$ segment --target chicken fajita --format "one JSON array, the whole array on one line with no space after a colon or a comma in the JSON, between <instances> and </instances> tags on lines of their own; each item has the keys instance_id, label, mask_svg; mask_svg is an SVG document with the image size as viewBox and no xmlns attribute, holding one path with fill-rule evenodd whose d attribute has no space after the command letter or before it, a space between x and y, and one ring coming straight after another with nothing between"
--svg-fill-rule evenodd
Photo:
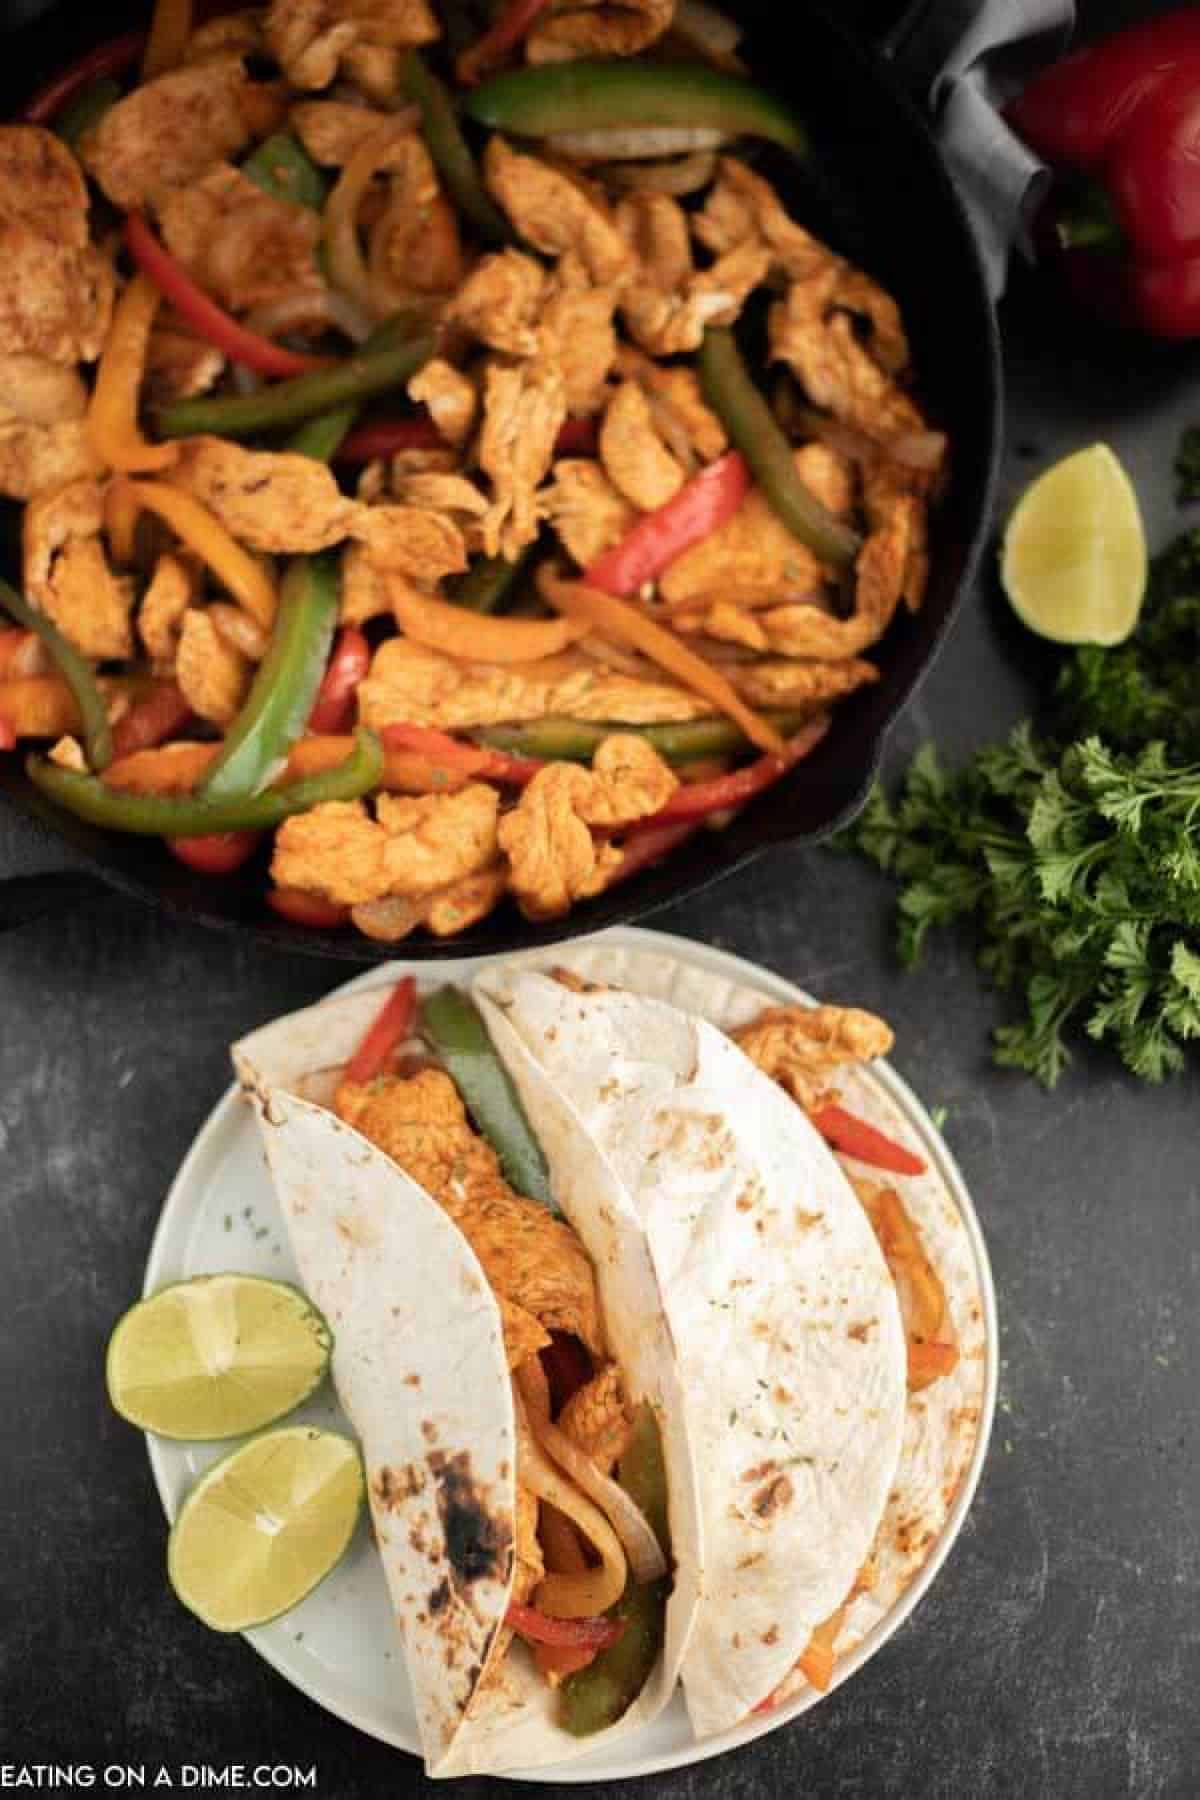
<instances>
[{"instance_id":1,"label":"chicken fajita","mask_svg":"<svg viewBox=\"0 0 1200 1800\"><path fill-rule=\"evenodd\" d=\"M188 0L158 0L148 37L114 40L66 71L0 132L0 220L10 269L0 310L0 493L23 504L21 592L0 588L0 738L50 799L97 827L149 837L211 876L261 868L267 904L295 923L359 931L383 942L461 933L508 899L534 920L556 919L748 804L815 748L837 702L877 680L880 646L898 614L921 605L948 444L923 413L903 319L886 291L807 229L789 167L809 153L802 124L742 66L735 26L692 0L476 7L416 0L285 0L196 22Z\"/></svg>"}]
</instances>

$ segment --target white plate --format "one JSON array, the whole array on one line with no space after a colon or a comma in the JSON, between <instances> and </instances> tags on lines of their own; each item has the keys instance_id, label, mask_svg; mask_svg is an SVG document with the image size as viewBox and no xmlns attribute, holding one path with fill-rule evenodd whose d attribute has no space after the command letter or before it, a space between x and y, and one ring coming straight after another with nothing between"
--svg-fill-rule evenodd
<instances>
[{"instance_id":1,"label":"white plate","mask_svg":"<svg viewBox=\"0 0 1200 1800\"><path fill-rule=\"evenodd\" d=\"M287 1616L245 1636L274 1669L332 1713L384 1742L418 1755L417 1730L400 1649L375 1554L363 1526L342 1562L322 1585ZM144 1292L193 1275L231 1270L297 1279L252 1115L232 1085L201 1128L168 1193L148 1259ZM983 1402L973 1457L938 1542L903 1597L834 1672L834 1686L856 1673L907 1618L934 1580L964 1522L987 1450L995 1405L998 1342L992 1276L979 1224L960 1172L923 1106L890 1068L877 1065L870 1075L907 1118L961 1212L972 1248L984 1303L987 1349ZM527 1779L568 1781L615 1780L663 1771L718 1755L788 1724L824 1696L808 1689L792 1702L717 1737L696 1742L680 1694L653 1724L623 1739L611 1751L531 1773ZM604 935L613 942L667 953L706 972L758 986L784 1004L805 998L792 984L742 959L668 934L622 927ZM177 1443L147 1435L151 1466L169 1519L195 1478L226 1447ZM413 967L421 983L467 982L482 964L476 959ZM296 1417L349 1428L328 1386ZM400 961L357 977L347 988L390 984L409 970ZM552 948L512 960L552 965L563 953Z\"/></svg>"}]
</instances>

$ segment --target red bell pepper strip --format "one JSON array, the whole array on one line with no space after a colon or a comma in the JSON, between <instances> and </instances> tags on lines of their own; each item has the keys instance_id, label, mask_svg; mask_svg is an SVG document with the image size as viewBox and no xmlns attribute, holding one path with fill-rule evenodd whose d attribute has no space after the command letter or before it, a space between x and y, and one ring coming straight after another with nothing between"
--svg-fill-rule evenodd
<instances>
[{"instance_id":1,"label":"red bell pepper strip","mask_svg":"<svg viewBox=\"0 0 1200 1800\"><path fill-rule=\"evenodd\" d=\"M1019 135L1046 161L1082 169L1097 169L1135 116L1183 64L1194 65L1200 54L1200 8L1186 7L1133 26L1055 62L1030 82L1007 109L1007 118Z\"/></svg>"},{"instance_id":2,"label":"red bell pepper strip","mask_svg":"<svg viewBox=\"0 0 1200 1800\"><path fill-rule=\"evenodd\" d=\"M121 74L138 61L146 42L147 33L135 31L123 34L92 49L56 75L36 93L26 105L21 115L26 123L48 126L80 92L96 81Z\"/></svg>"},{"instance_id":3,"label":"red bell pepper strip","mask_svg":"<svg viewBox=\"0 0 1200 1800\"><path fill-rule=\"evenodd\" d=\"M386 748L415 752L442 766L473 777L494 781L501 785L524 786L548 763L540 759L512 757L501 751L466 743L433 728L398 723L384 727L381 735Z\"/></svg>"},{"instance_id":4,"label":"red bell pepper strip","mask_svg":"<svg viewBox=\"0 0 1200 1800\"><path fill-rule=\"evenodd\" d=\"M369 671L371 656L370 643L359 629L350 626L341 628L308 723L308 729L311 733L337 735L349 731L353 722L355 696L358 687Z\"/></svg>"},{"instance_id":5,"label":"red bell pepper strip","mask_svg":"<svg viewBox=\"0 0 1200 1800\"><path fill-rule=\"evenodd\" d=\"M337 929L350 921L350 908L328 900L322 896L299 889L286 887L273 887L266 893L267 904L280 916L292 923L311 929Z\"/></svg>"},{"instance_id":6,"label":"red bell pepper strip","mask_svg":"<svg viewBox=\"0 0 1200 1800\"><path fill-rule=\"evenodd\" d=\"M583 576L587 585L620 597L633 595L692 546L708 537L737 512L750 488L750 472L744 456L731 450L688 482L670 502L641 518L622 541L596 559Z\"/></svg>"},{"instance_id":7,"label":"red bell pepper strip","mask_svg":"<svg viewBox=\"0 0 1200 1800\"><path fill-rule=\"evenodd\" d=\"M598 443L598 434L596 420L589 418L569 418L562 426L556 439L555 450L557 455L581 456L595 454Z\"/></svg>"},{"instance_id":8,"label":"red bell pepper strip","mask_svg":"<svg viewBox=\"0 0 1200 1800\"><path fill-rule=\"evenodd\" d=\"M475 83L483 72L497 64L525 38L537 17L547 4L547 0L510 0L488 31L457 60L456 74L461 82L468 85Z\"/></svg>"},{"instance_id":9,"label":"red bell pepper strip","mask_svg":"<svg viewBox=\"0 0 1200 1800\"><path fill-rule=\"evenodd\" d=\"M360 1044L345 1070L345 1081L363 1086L380 1074L396 1047L412 1033L416 1012L416 986L414 978L407 977L398 982Z\"/></svg>"},{"instance_id":10,"label":"red bell pepper strip","mask_svg":"<svg viewBox=\"0 0 1200 1800\"><path fill-rule=\"evenodd\" d=\"M655 823L699 818L740 806L775 783L820 742L829 728L828 716L813 721L790 740L783 756L766 755L738 770L711 780L680 785L661 809L653 816Z\"/></svg>"},{"instance_id":11,"label":"red bell pepper strip","mask_svg":"<svg viewBox=\"0 0 1200 1800\"><path fill-rule=\"evenodd\" d=\"M195 331L233 360L264 375L286 377L326 367L329 359L300 354L275 344L242 326L200 289L175 258L164 247L141 214L127 214L124 232L125 242L134 260Z\"/></svg>"},{"instance_id":12,"label":"red bell pepper strip","mask_svg":"<svg viewBox=\"0 0 1200 1800\"><path fill-rule=\"evenodd\" d=\"M573 1394L589 1380L593 1373L592 1360L586 1348L574 1333L554 1329L551 1334L551 1343L538 1354L549 1386L552 1415L556 1417Z\"/></svg>"},{"instance_id":13,"label":"red bell pepper strip","mask_svg":"<svg viewBox=\"0 0 1200 1800\"><path fill-rule=\"evenodd\" d=\"M622 860L608 886L615 886L663 860L702 828L700 820L674 822L662 825L651 823L633 828L624 839Z\"/></svg>"},{"instance_id":14,"label":"red bell pepper strip","mask_svg":"<svg viewBox=\"0 0 1200 1800\"><path fill-rule=\"evenodd\" d=\"M599 1653L596 1646L555 1646L543 1643L539 1643L533 1646L534 1661L540 1673L546 1676L565 1677L589 1666Z\"/></svg>"},{"instance_id":15,"label":"red bell pepper strip","mask_svg":"<svg viewBox=\"0 0 1200 1800\"><path fill-rule=\"evenodd\" d=\"M625 1620L603 1616L593 1616L569 1619L553 1617L525 1604L510 1601L506 1613L506 1623L529 1642L564 1647L586 1647L597 1651L618 1641L625 1629Z\"/></svg>"},{"instance_id":16,"label":"red bell pepper strip","mask_svg":"<svg viewBox=\"0 0 1200 1800\"><path fill-rule=\"evenodd\" d=\"M7 717L0 715L0 751L14 749L17 743L17 736L14 726Z\"/></svg>"},{"instance_id":17,"label":"red bell pepper strip","mask_svg":"<svg viewBox=\"0 0 1200 1800\"><path fill-rule=\"evenodd\" d=\"M823 1106L809 1116L812 1124L822 1137L836 1150L868 1165L899 1174L918 1175L924 1172L927 1165L922 1159L871 1125L845 1110L839 1105L831 1103Z\"/></svg>"},{"instance_id":18,"label":"red bell pepper strip","mask_svg":"<svg viewBox=\"0 0 1200 1800\"><path fill-rule=\"evenodd\" d=\"M170 837L164 840L172 854L179 860L200 873L217 876L231 873L244 864L258 847L262 834L255 830L237 830L187 837Z\"/></svg>"},{"instance_id":19,"label":"red bell pepper strip","mask_svg":"<svg viewBox=\"0 0 1200 1800\"><path fill-rule=\"evenodd\" d=\"M347 434L335 452L335 460L352 463L364 463L402 451L445 448L447 443L428 414L420 413L401 419L383 419L361 425Z\"/></svg>"},{"instance_id":20,"label":"red bell pepper strip","mask_svg":"<svg viewBox=\"0 0 1200 1800\"><path fill-rule=\"evenodd\" d=\"M113 751L115 757L120 758L160 745L185 728L193 717L192 710L175 682L161 684L143 699L135 703L113 726Z\"/></svg>"}]
</instances>

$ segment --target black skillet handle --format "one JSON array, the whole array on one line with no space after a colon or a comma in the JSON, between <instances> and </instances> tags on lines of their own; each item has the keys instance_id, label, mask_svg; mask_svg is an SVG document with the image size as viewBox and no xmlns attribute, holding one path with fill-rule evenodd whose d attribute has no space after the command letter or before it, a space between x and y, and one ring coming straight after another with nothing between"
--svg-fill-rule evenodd
<instances>
[{"instance_id":1,"label":"black skillet handle","mask_svg":"<svg viewBox=\"0 0 1200 1800\"><path fill-rule=\"evenodd\" d=\"M106 891L103 883L80 854L48 828L8 806L0 817L0 932L41 917L68 912L92 903Z\"/></svg>"}]
</instances>

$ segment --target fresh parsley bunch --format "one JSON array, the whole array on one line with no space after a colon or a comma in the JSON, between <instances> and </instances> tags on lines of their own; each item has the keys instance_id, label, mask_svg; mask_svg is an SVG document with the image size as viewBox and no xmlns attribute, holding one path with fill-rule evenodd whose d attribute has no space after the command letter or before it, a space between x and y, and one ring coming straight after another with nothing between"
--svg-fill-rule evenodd
<instances>
[{"instance_id":1,"label":"fresh parsley bunch","mask_svg":"<svg viewBox=\"0 0 1200 1800\"><path fill-rule=\"evenodd\" d=\"M1200 532L1189 532L1157 559L1135 638L1115 650L1082 649L1064 663L1046 726L1021 725L1007 744L980 750L957 772L943 770L932 745L917 753L894 801L877 787L847 840L899 880L898 949L905 963L915 964L930 928L965 921L975 928L980 966L997 987L1019 996L1022 1016L994 1033L994 1059L1053 1086L1070 1060L1069 1037L1076 1028L1113 1045L1134 1074L1154 1082L1184 1067L1189 1042L1200 1038Z\"/></svg>"}]
</instances>

